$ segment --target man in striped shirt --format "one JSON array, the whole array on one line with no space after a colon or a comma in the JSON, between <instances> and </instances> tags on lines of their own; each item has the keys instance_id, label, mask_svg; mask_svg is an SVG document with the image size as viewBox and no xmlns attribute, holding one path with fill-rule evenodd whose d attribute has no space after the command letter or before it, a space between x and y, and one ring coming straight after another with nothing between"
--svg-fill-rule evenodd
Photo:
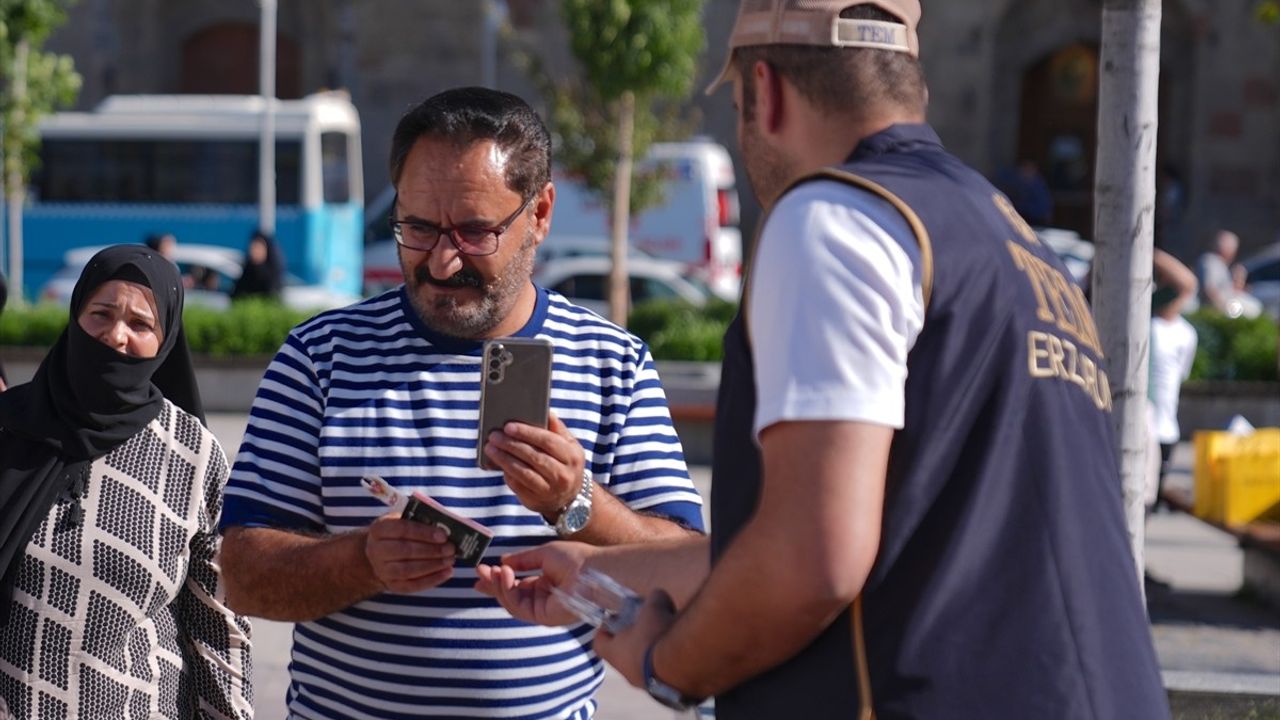
<instances>
[{"instance_id":1,"label":"man in striped shirt","mask_svg":"<svg viewBox=\"0 0 1280 720\"><path fill-rule=\"evenodd\" d=\"M495 533L485 561L561 537L602 545L686 537L702 530L700 500L691 483L652 359L643 341L530 281L534 251L549 231L556 191L550 181L550 138L540 118L515 95L469 87L437 94L405 114L395 131L390 172L398 193L392 216L405 285L347 308L324 313L294 329L262 378L227 492L221 560L231 606L246 614L296 622L288 702L291 717L310 718L502 717L507 718L591 718L604 667L591 651L592 629L586 625L552 628L525 625L474 589L475 571L454 563L455 549L435 527L400 519L362 489L360 478L377 474L406 494L417 490ZM475 459L483 339L508 336L547 338L554 346L550 425L545 429L512 422L490 436L486 455L500 471L477 469Z\"/></svg>"}]
</instances>

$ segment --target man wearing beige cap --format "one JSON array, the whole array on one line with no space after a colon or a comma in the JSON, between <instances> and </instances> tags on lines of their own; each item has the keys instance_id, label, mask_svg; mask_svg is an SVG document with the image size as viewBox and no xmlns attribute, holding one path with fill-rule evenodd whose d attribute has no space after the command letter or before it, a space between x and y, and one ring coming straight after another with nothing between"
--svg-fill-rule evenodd
<instances>
[{"instance_id":1,"label":"man wearing beige cap","mask_svg":"<svg viewBox=\"0 0 1280 720\"><path fill-rule=\"evenodd\" d=\"M715 442L711 538L664 547L595 549L562 544L504 558L504 568L486 570L480 583L519 616L545 623L568 619L546 593L588 565L650 594L633 626L596 635L596 652L657 699L678 708L714 694L717 718L1163 718L1169 716L1124 525L1110 420L1111 392L1089 307L1059 261L988 181L946 152L924 120L927 92L918 58L919 0L744 0L730 41L731 55L718 81L732 83L742 151L750 181L768 212L757 240L742 311L726 333ZM543 576L516 580L514 572L541 568Z\"/></svg>"}]
</instances>

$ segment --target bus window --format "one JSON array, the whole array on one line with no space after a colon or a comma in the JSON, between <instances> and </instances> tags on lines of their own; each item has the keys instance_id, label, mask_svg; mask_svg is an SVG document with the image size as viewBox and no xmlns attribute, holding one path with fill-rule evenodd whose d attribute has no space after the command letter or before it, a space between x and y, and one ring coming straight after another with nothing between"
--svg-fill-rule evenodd
<instances>
[{"instance_id":1,"label":"bus window","mask_svg":"<svg viewBox=\"0 0 1280 720\"><path fill-rule=\"evenodd\" d=\"M41 202L132 203L253 204L257 199L257 143L249 140L182 140L48 139L42 146L42 163L35 182ZM301 144L299 140L280 140L276 142L277 201L282 204L297 204L300 197Z\"/></svg>"},{"instance_id":2,"label":"bus window","mask_svg":"<svg viewBox=\"0 0 1280 720\"><path fill-rule=\"evenodd\" d=\"M346 203L350 201L350 180L347 153L348 136L338 132L326 132L321 134L321 166L323 190L323 203Z\"/></svg>"}]
</instances>

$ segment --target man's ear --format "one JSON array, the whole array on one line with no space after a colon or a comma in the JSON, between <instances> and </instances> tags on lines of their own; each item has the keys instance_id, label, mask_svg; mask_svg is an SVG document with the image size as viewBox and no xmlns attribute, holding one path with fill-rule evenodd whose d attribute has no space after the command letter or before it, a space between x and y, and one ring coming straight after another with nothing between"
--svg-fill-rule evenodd
<instances>
[{"instance_id":1,"label":"man's ear","mask_svg":"<svg viewBox=\"0 0 1280 720\"><path fill-rule=\"evenodd\" d=\"M752 80L755 84L756 116L761 127L767 134L773 134L778 132L782 124L785 113L785 104L782 85L782 79L774 67L763 61L757 61L752 68Z\"/></svg>"},{"instance_id":2,"label":"man's ear","mask_svg":"<svg viewBox=\"0 0 1280 720\"><path fill-rule=\"evenodd\" d=\"M534 202L534 207L535 247L540 245L550 231L556 193L553 182L548 182Z\"/></svg>"}]
</instances>

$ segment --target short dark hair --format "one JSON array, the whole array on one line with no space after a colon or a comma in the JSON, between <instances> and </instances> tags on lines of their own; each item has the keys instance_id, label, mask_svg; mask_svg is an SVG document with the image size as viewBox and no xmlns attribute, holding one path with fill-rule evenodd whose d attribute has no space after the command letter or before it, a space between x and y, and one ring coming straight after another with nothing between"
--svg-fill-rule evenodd
<instances>
[{"instance_id":1,"label":"short dark hair","mask_svg":"<svg viewBox=\"0 0 1280 720\"><path fill-rule=\"evenodd\" d=\"M765 62L790 81L804 98L826 113L856 117L865 113L865 109L889 104L909 111L923 113L927 104L926 84L922 67L918 59L904 52L867 48L820 47L805 45L774 44L738 47L733 54L733 62L743 81L742 114L747 121L753 120L754 87L750 81L750 71L756 62ZM863 4L846 8L841 14L842 18L900 22L900 18L876 6Z\"/></svg>"},{"instance_id":2,"label":"short dark hair","mask_svg":"<svg viewBox=\"0 0 1280 720\"><path fill-rule=\"evenodd\" d=\"M532 197L550 181L550 134L539 116L524 100L512 94L482 87L464 87L441 92L425 100L407 112L400 120L394 132L390 157L390 173L393 184L398 184L405 161L413 145L424 136L444 139L463 146L482 140L493 140L509 157L506 174L506 185L527 200Z\"/></svg>"}]
</instances>

